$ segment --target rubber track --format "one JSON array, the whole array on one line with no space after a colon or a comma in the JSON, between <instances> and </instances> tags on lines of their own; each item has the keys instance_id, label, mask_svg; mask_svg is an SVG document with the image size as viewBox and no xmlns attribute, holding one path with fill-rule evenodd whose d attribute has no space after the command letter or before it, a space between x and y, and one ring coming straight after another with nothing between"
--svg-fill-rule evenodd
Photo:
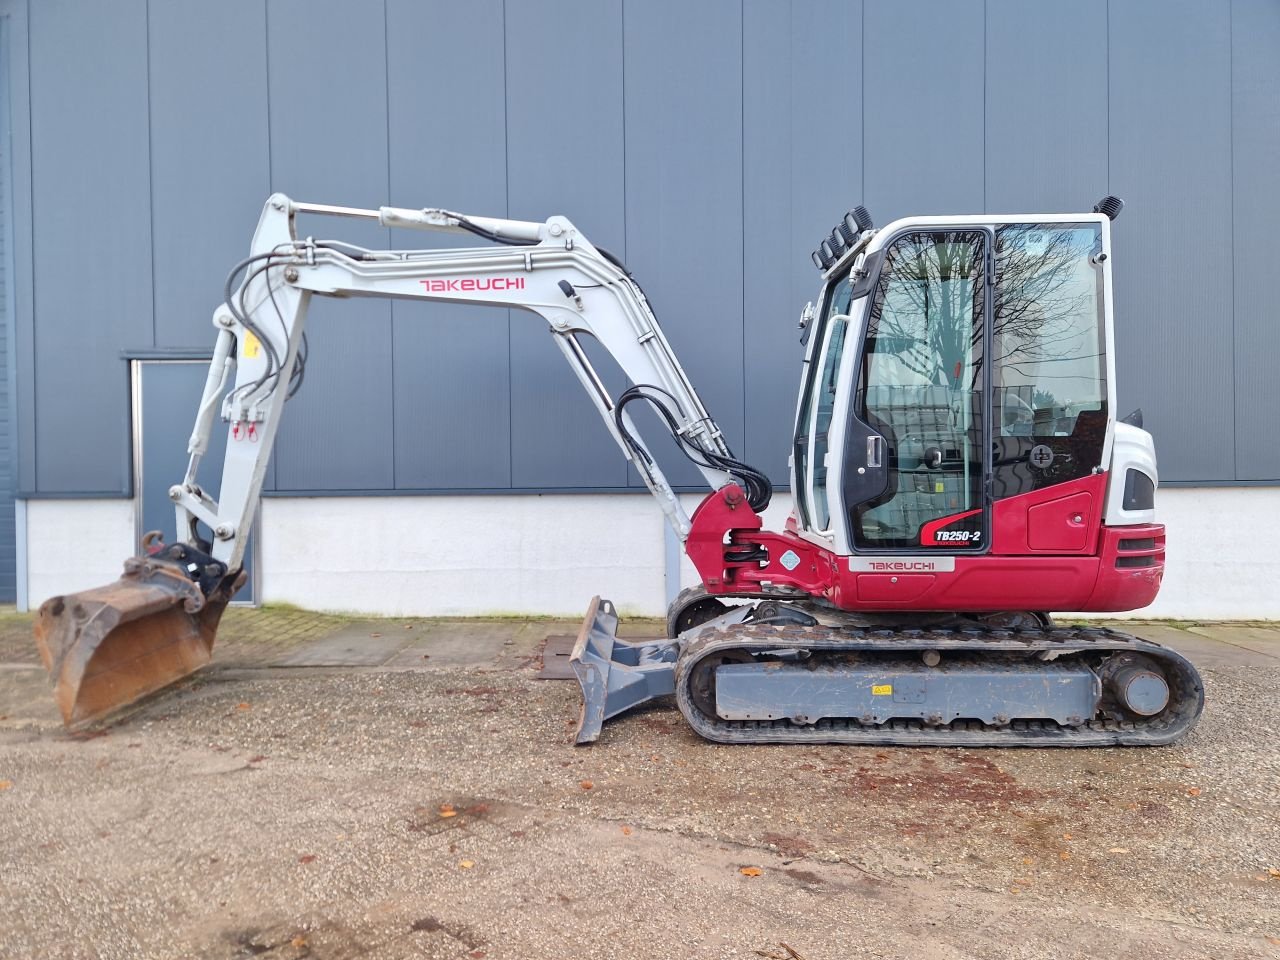
<instances>
[{"instance_id":1,"label":"rubber track","mask_svg":"<svg viewBox=\"0 0 1280 960\"><path fill-rule=\"evenodd\" d=\"M1105 628L1054 628L1018 630L975 627L920 629L872 629L787 626L747 623L712 631L689 642L677 663L675 683L678 707L695 731L708 740L726 743L824 743L886 746L1043 747L1158 746L1180 740L1196 723L1204 705L1203 683L1193 664L1172 649ZM826 653L888 653L899 657L920 650L987 655L1015 653L1028 656L1029 667L1039 662L1031 656L1045 650L1063 657L1078 654L1104 656L1127 650L1157 659L1165 669L1170 689L1170 705L1155 718L1122 721L1100 716L1077 727L1065 727L1051 721L1026 720L999 727L975 721L958 721L934 728L916 720L899 720L867 726L854 719L824 719L811 726L793 725L789 720L727 721L704 714L695 704L689 689L696 665L706 657L731 651L759 653L795 648L808 650L813 657Z\"/></svg>"}]
</instances>

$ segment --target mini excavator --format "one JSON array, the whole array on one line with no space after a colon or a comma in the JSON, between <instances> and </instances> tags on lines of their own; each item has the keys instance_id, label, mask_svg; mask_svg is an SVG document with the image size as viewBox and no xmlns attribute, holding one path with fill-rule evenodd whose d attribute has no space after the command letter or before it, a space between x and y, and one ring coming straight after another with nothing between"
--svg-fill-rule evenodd
<instances>
[{"instance_id":1,"label":"mini excavator","mask_svg":"<svg viewBox=\"0 0 1280 960\"><path fill-rule=\"evenodd\" d=\"M661 508L701 578L668 609L668 640L629 643L616 637L617 614L608 600L592 599L571 658L584 698L576 742L597 740L605 720L655 697L670 695L696 733L717 742L996 746L1159 745L1175 741L1193 727L1203 708L1202 678L1187 660L1169 648L1109 629L1054 625L1049 611L1107 612L1137 610L1155 599L1163 574L1166 532L1155 516L1156 456L1139 412L1117 419L1110 226L1124 204L1108 196L1088 213L910 217L877 228L863 206L846 214L812 254L822 288L800 319L806 346L790 454L793 511L781 531L765 530L761 516L773 494L767 475L736 457L681 366L639 284L617 257L594 245L564 216L538 223L408 208L361 209L299 202L275 193L265 204L248 257L234 268L213 319L216 342L191 436L187 472L171 489L178 537L169 545L151 536L113 584L45 601L34 629L67 725L96 721L209 663L219 618L245 578L242 564L269 457L289 397L301 386L306 360L305 316L314 296L396 298L517 308L541 317L604 424ZM297 215L370 220L384 226L471 235L484 243L464 248L377 250L296 235ZM711 490L690 517L631 417L636 404L652 409ZM229 432L217 498L196 479L215 425ZM583 347L594 337L631 382L614 397Z\"/></svg>"}]
</instances>

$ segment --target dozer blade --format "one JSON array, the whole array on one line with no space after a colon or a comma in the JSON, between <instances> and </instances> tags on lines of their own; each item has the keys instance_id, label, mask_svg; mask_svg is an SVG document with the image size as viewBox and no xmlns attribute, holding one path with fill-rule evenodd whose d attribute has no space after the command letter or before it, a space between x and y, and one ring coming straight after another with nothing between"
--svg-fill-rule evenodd
<instances>
[{"instance_id":1,"label":"dozer blade","mask_svg":"<svg viewBox=\"0 0 1280 960\"><path fill-rule=\"evenodd\" d=\"M604 722L622 712L649 700L674 692L675 663L680 649L677 641L635 643L616 638L618 619L613 603L595 596L590 603L570 659L570 664L580 684L583 699L579 724L575 734L575 743L579 745L595 741L599 736Z\"/></svg>"},{"instance_id":2,"label":"dozer blade","mask_svg":"<svg viewBox=\"0 0 1280 960\"><path fill-rule=\"evenodd\" d=\"M227 603L245 580L244 571L226 579L207 598L178 563L154 557L137 557L126 560L124 576L109 585L49 599L41 606L35 628L37 644L53 684L55 698L67 727L76 727L101 718L196 671L210 661L218 623Z\"/></svg>"}]
</instances>

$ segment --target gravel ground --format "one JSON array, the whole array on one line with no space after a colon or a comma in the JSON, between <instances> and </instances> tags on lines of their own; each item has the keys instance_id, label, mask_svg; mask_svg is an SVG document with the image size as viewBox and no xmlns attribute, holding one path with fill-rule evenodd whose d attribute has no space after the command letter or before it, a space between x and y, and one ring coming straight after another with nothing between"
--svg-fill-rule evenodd
<instances>
[{"instance_id":1,"label":"gravel ground","mask_svg":"<svg viewBox=\"0 0 1280 960\"><path fill-rule=\"evenodd\" d=\"M597 745L577 749L566 743L578 716L576 684L535 680L537 642L565 624L358 624L294 615L289 643L267 630L274 656L336 630L404 631L418 645L387 660L391 667L273 667L253 642L252 625L267 615L240 614L219 664L111 726L75 737L61 731L47 706L44 676L14 637L27 623L9 616L0 630L0 957L400 958L703 957L727 958L1280 957L1280 725L1274 705L1280 682L1280 630L1255 629L1247 648L1169 627L1151 628L1184 649L1204 668L1209 706L1199 727L1180 746L1140 750L934 750L714 746L695 737L666 703L612 722ZM446 655L459 631L489 653L482 659Z\"/></svg>"}]
</instances>

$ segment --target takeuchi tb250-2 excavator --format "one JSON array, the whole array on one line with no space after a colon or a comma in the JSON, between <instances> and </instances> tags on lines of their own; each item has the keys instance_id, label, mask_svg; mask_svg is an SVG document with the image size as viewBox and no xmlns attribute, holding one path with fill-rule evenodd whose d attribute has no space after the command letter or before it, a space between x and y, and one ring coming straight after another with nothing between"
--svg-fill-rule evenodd
<instances>
[{"instance_id":1,"label":"takeuchi tb250-2 excavator","mask_svg":"<svg viewBox=\"0 0 1280 960\"><path fill-rule=\"evenodd\" d=\"M790 458L794 510L781 531L764 530L761 516L772 494L768 477L735 457L680 365L643 292L623 264L558 215L542 223L470 216L439 209L361 209L297 202L277 193L265 205L248 257L233 270L213 319L217 339L191 437L187 473L171 488L178 538L168 545L150 535L114 584L46 601L35 632L67 724L93 721L207 664L221 613L243 582L242 560L266 467L287 401L302 383L306 363L305 315L312 296L401 298L514 307L540 315L603 421L662 509L702 580L670 605L666 642L621 642L612 603L592 599L571 659L584 695L578 743L596 740L606 719L651 698L671 694L696 733L714 741L926 745L1149 745L1173 742L1193 726L1203 707L1202 681L1191 663L1170 649L1108 629L1054 626L1046 611L1128 611L1150 604L1162 580L1166 530L1155 520L1156 457L1139 413L1116 418L1110 225L1123 203L1110 196L1083 214L912 217L876 229L862 206L846 214L812 254L822 291L801 315L806 345ZM296 235L298 214L369 219L385 226L472 234L486 243L473 248L378 250ZM689 517L630 416L637 403L653 409L712 490ZM229 432L217 499L198 481L198 471L216 420ZM584 337L595 337L632 384L614 397L588 359Z\"/></svg>"}]
</instances>

